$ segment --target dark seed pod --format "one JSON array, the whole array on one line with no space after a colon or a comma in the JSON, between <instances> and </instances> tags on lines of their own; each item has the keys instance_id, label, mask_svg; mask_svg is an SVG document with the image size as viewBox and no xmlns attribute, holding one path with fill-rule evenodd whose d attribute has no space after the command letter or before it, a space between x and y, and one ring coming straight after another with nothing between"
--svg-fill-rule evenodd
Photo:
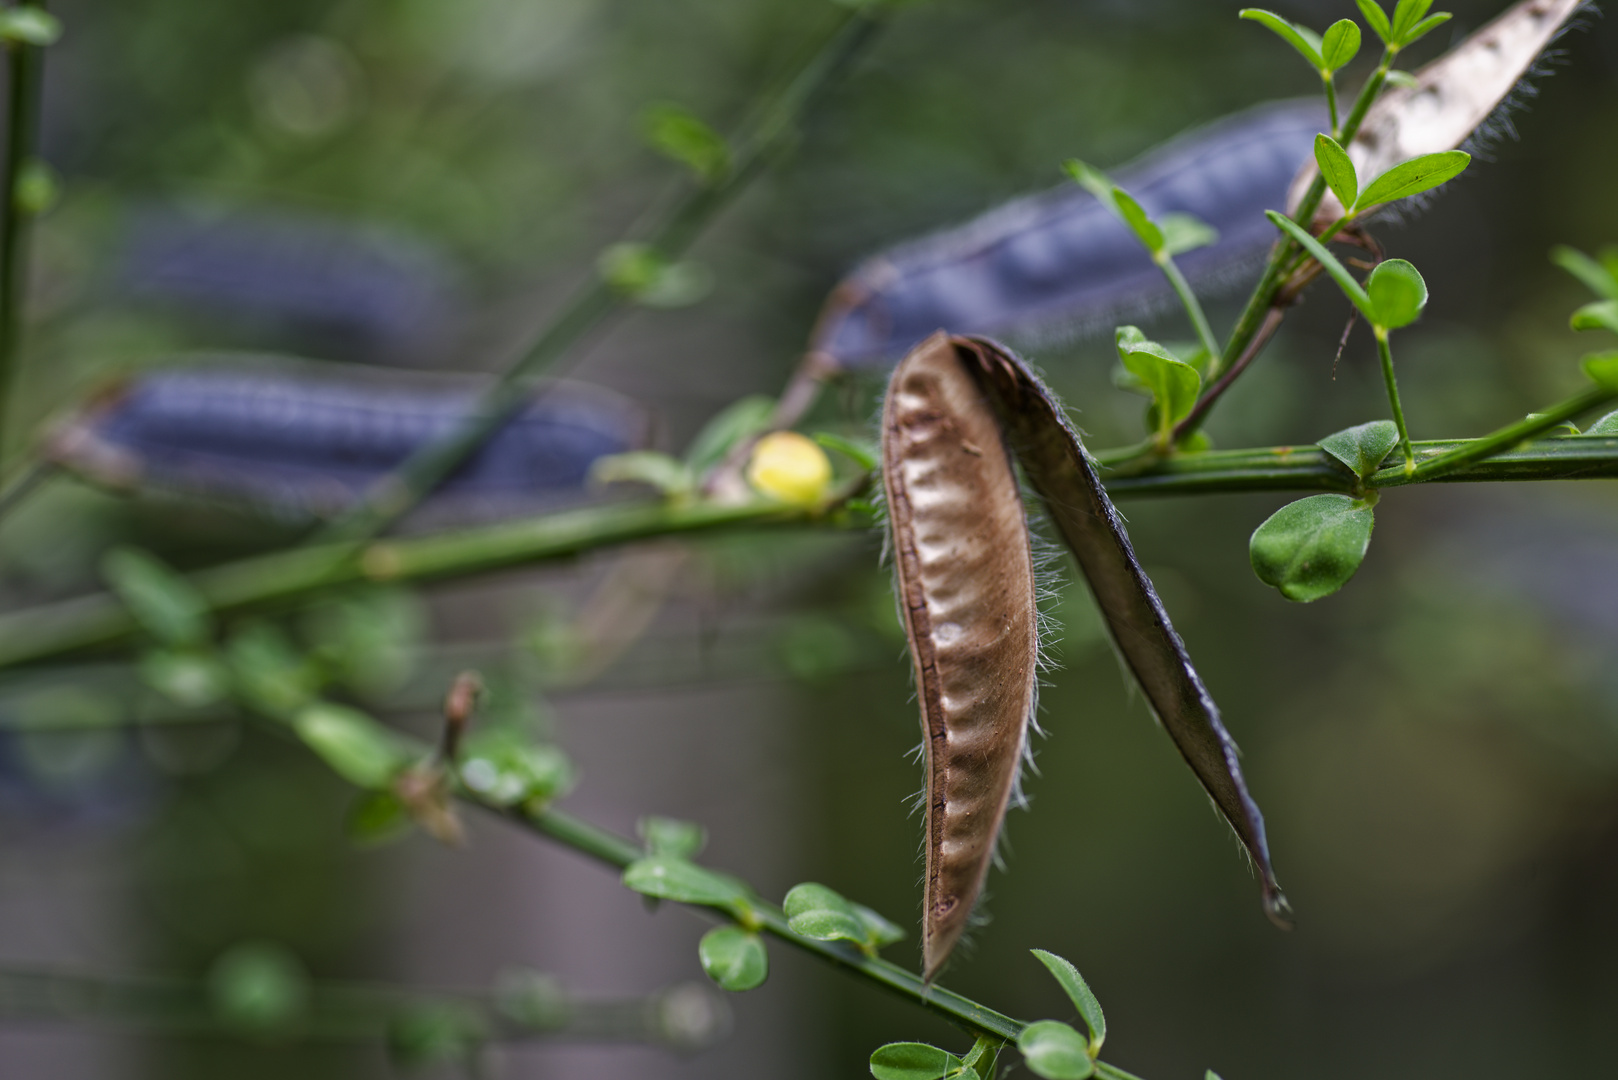
<instances>
[{"instance_id":1,"label":"dark seed pod","mask_svg":"<svg viewBox=\"0 0 1618 1080\"><path fill-rule=\"evenodd\" d=\"M932 981L961 935L980 892L1016 781L1036 696L1037 613L1031 545L1017 480L992 410L950 338L940 332L910 354L893 372L883 416L882 453L899 602L911 648L921 707L925 754L926 867L923 944L925 978Z\"/></svg>"},{"instance_id":2,"label":"dark seed pod","mask_svg":"<svg viewBox=\"0 0 1618 1080\"><path fill-rule=\"evenodd\" d=\"M1290 910L1272 871L1262 815L1248 791L1240 768L1238 751L1153 586L1133 552L1128 536L1079 438L1052 395L1018 358L986 340L955 338L955 350L968 364L994 409L1021 466L1086 579L1118 651L1163 726L1245 848L1260 872L1266 912L1277 924L1287 927Z\"/></svg>"},{"instance_id":3,"label":"dark seed pod","mask_svg":"<svg viewBox=\"0 0 1618 1080\"><path fill-rule=\"evenodd\" d=\"M1077 328L1110 327L1114 318L1137 314L1174 299L1168 283L1133 234L1104 206L1074 183L1009 203L967 224L895 247L864 262L833 291L809 347L846 367L872 366L894 360L940 326L961 333L1048 335ZM1260 105L1187 133L1112 174L1151 214L1192 213L1220 231L1217 243L1179 256L1181 269L1199 285L1238 279L1240 270L1266 253L1275 237L1262 212L1281 205L1292 180L1327 121L1325 106L1317 101L1290 101Z\"/></svg>"},{"instance_id":4,"label":"dark seed pod","mask_svg":"<svg viewBox=\"0 0 1618 1080\"><path fill-rule=\"evenodd\" d=\"M465 381L356 370L335 374L340 365L259 367L239 363L227 369L194 368L144 374L104 395L57 427L44 448L49 459L96 482L119 489L150 489L184 496L264 507L289 518L322 517L341 511L419 448L452 432L476 401L475 387ZM427 516L488 516L534 509L577 496L595 459L644 445L648 426L644 410L610 392L576 384L555 384L547 388L436 491L423 508Z\"/></svg>"}]
</instances>

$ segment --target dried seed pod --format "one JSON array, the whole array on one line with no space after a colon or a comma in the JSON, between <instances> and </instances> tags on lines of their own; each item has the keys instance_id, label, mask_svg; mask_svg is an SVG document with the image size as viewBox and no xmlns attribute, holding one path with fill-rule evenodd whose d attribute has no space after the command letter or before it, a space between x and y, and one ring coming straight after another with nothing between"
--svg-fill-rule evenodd
<instances>
[{"instance_id":1,"label":"dried seed pod","mask_svg":"<svg viewBox=\"0 0 1618 1080\"><path fill-rule=\"evenodd\" d=\"M1021 466L1080 567L1117 648L1163 726L1245 848L1260 872L1266 912L1277 924L1287 927L1290 910L1272 871L1262 815L1247 790L1239 763L1239 754L1150 581L1135 556L1125 530L1079 438L1053 396L1020 360L999 346L981 339L955 338L955 351L965 359L996 413Z\"/></svg>"},{"instance_id":2,"label":"dried seed pod","mask_svg":"<svg viewBox=\"0 0 1618 1080\"><path fill-rule=\"evenodd\" d=\"M1175 301L1168 283L1133 234L1088 192L1072 184L1015 200L972 221L892 248L863 262L832 292L809 347L846 367L876 366L897 358L941 325L959 333L1016 333L1036 337L1110 326L1115 318L1136 316ZM1275 239L1261 212L1280 204L1296 171L1327 121L1324 103L1313 100L1265 103L1188 132L1112 174L1151 214L1192 213L1220 231L1217 243L1179 257L1182 270L1201 286L1240 281L1240 270L1262 258Z\"/></svg>"},{"instance_id":3,"label":"dried seed pod","mask_svg":"<svg viewBox=\"0 0 1618 1080\"><path fill-rule=\"evenodd\" d=\"M991 861L998 832L1014 790L1036 696L1037 610L1030 539L1017 481L993 412L949 337L941 333L930 338L896 367L883 413L882 450L898 596L914 663L924 731L926 859L923 944L925 978L932 981L964 930Z\"/></svg>"},{"instance_id":4,"label":"dried seed pod","mask_svg":"<svg viewBox=\"0 0 1618 1080\"><path fill-rule=\"evenodd\" d=\"M1588 6L1586 0L1523 0L1414 75L1417 85L1387 89L1373 106L1347 150L1363 183L1414 157L1462 148L1478 133L1490 134L1491 118L1509 102L1512 94L1555 38L1561 34L1578 11ZM1318 170L1311 159L1292 183L1288 206L1294 212ZM1324 227L1342 216L1343 206L1328 192L1315 218Z\"/></svg>"}]
</instances>

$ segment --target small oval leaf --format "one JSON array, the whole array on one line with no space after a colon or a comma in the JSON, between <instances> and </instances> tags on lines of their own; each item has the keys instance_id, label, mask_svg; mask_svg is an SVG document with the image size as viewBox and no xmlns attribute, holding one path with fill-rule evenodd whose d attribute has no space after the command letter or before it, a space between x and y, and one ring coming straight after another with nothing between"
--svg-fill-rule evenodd
<instances>
[{"instance_id":1,"label":"small oval leaf","mask_svg":"<svg viewBox=\"0 0 1618 1080\"><path fill-rule=\"evenodd\" d=\"M101 562L102 576L143 629L155 639L165 644L182 646L199 644L211 636L212 628L208 603L190 582L149 553L131 548L115 548Z\"/></svg>"},{"instance_id":2,"label":"small oval leaf","mask_svg":"<svg viewBox=\"0 0 1618 1080\"><path fill-rule=\"evenodd\" d=\"M707 831L701 824L659 816L646 816L637 821L637 833L644 842L649 854L689 859L700 853L707 844Z\"/></svg>"},{"instance_id":3,"label":"small oval leaf","mask_svg":"<svg viewBox=\"0 0 1618 1080\"><path fill-rule=\"evenodd\" d=\"M1363 560L1370 541L1374 519L1373 509L1345 495L1328 494L1309 497L1284 506L1255 531L1250 542L1250 560L1259 580L1279 590L1288 600L1310 602L1335 593L1354 575Z\"/></svg>"},{"instance_id":4,"label":"small oval leaf","mask_svg":"<svg viewBox=\"0 0 1618 1080\"><path fill-rule=\"evenodd\" d=\"M1419 318L1428 301L1428 291L1423 278L1413 265L1403 259L1390 259L1381 263L1373 270L1366 283L1366 290L1375 313L1374 323L1389 329L1398 329L1411 324Z\"/></svg>"},{"instance_id":5,"label":"small oval leaf","mask_svg":"<svg viewBox=\"0 0 1618 1080\"><path fill-rule=\"evenodd\" d=\"M1089 1053L1087 1041L1070 1025L1048 1020L1029 1024L1018 1037L1018 1047L1031 1071L1047 1080L1086 1080L1094 1074L1095 1066Z\"/></svg>"},{"instance_id":6,"label":"small oval leaf","mask_svg":"<svg viewBox=\"0 0 1618 1080\"><path fill-rule=\"evenodd\" d=\"M964 1066L961 1059L937 1047L920 1043L894 1043L882 1046L870 1056L870 1073L877 1080L939 1080Z\"/></svg>"},{"instance_id":7,"label":"small oval leaf","mask_svg":"<svg viewBox=\"0 0 1618 1080\"><path fill-rule=\"evenodd\" d=\"M1330 71L1334 72L1344 67L1354 59L1361 47L1362 35L1359 25L1350 19L1341 19L1328 28L1322 38L1321 55L1325 68Z\"/></svg>"},{"instance_id":8,"label":"small oval leaf","mask_svg":"<svg viewBox=\"0 0 1618 1080\"><path fill-rule=\"evenodd\" d=\"M1044 950L1034 949L1033 953L1053 975L1075 1005L1090 1031L1090 1049L1093 1054L1099 1051L1106 1037L1106 1021L1099 1002L1075 967L1066 959Z\"/></svg>"},{"instance_id":9,"label":"small oval leaf","mask_svg":"<svg viewBox=\"0 0 1618 1080\"><path fill-rule=\"evenodd\" d=\"M1240 18L1260 23L1286 41L1316 69L1321 70L1326 67L1321 54L1322 41L1309 30L1267 10L1249 8L1239 11Z\"/></svg>"},{"instance_id":10,"label":"small oval leaf","mask_svg":"<svg viewBox=\"0 0 1618 1080\"><path fill-rule=\"evenodd\" d=\"M299 738L345 780L365 789L384 789L407 763L407 759L387 731L369 716L349 708L324 702L306 707L296 715L291 725Z\"/></svg>"},{"instance_id":11,"label":"small oval leaf","mask_svg":"<svg viewBox=\"0 0 1618 1080\"><path fill-rule=\"evenodd\" d=\"M699 959L705 971L716 984L727 991L738 992L754 989L766 980L768 973L768 958L764 944L758 935L734 926L717 927L704 935L699 944Z\"/></svg>"},{"instance_id":12,"label":"small oval leaf","mask_svg":"<svg viewBox=\"0 0 1618 1080\"><path fill-rule=\"evenodd\" d=\"M1570 320L1571 328L1578 331L1598 329L1605 329L1618 334L1618 300L1589 304L1577 310Z\"/></svg>"},{"instance_id":13,"label":"small oval leaf","mask_svg":"<svg viewBox=\"0 0 1618 1080\"><path fill-rule=\"evenodd\" d=\"M1319 441L1317 445L1346 466L1362 479L1369 477L1398 443L1397 425L1391 420L1378 420L1346 429Z\"/></svg>"},{"instance_id":14,"label":"small oval leaf","mask_svg":"<svg viewBox=\"0 0 1618 1080\"><path fill-rule=\"evenodd\" d=\"M1162 254L1165 248L1165 238L1161 229L1154 223L1135 199L1120 188L1114 187L1112 194L1113 204L1121 218L1135 234L1142 244L1155 256Z\"/></svg>"},{"instance_id":15,"label":"small oval leaf","mask_svg":"<svg viewBox=\"0 0 1618 1080\"><path fill-rule=\"evenodd\" d=\"M1394 39L1391 25L1385 12L1375 0L1355 0L1362 15L1373 30L1384 43L1390 45L1394 43Z\"/></svg>"},{"instance_id":16,"label":"small oval leaf","mask_svg":"<svg viewBox=\"0 0 1618 1080\"><path fill-rule=\"evenodd\" d=\"M1465 151L1454 150L1420 156L1395 166L1371 182L1360 196L1356 210L1362 212L1374 206L1410 197L1434 188L1457 176L1467 168L1471 159Z\"/></svg>"},{"instance_id":17,"label":"small oval leaf","mask_svg":"<svg viewBox=\"0 0 1618 1080\"><path fill-rule=\"evenodd\" d=\"M1593 381L1610 390L1618 390L1618 350L1588 355L1582 361L1583 372Z\"/></svg>"},{"instance_id":18,"label":"small oval leaf","mask_svg":"<svg viewBox=\"0 0 1618 1080\"><path fill-rule=\"evenodd\" d=\"M1331 190L1345 209L1353 207L1358 197L1358 180L1354 165L1345 150L1330 135L1317 134L1315 141L1315 157L1321 172Z\"/></svg>"},{"instance_id":19,"label":"small oval leaf","mask_svg":"<svg viewBox=\"0 0 1618 1080\"><path fill-rule=\"evenodd\" d=\"M1215 244L1219 238L1219 231L1194 215L1181 212L1170 212L1161 216L1156 223L1162 234L1165 253L1173 256Z\"/></svg>"},{"instance_id":20,"label":"small oval leaf","mask_svg":"<svg viewBox=\"0 0 1618 1080\"><path fill-rule=\"evenodd\" d=\"M1618 436L1618 411L1614 411L1599 419L1583 433L1588 436L1603 436L1607 437Z\"/></svg>"},{"instance_id":21,"label":"small oval leaf","mask_svg":"<svg viewBox=\"0 0 1618 1080\"><path fill-rule=\"evenodd\" d=\"M748 892L740 882L680 858L665 856L652 856L635 862L624 870L622 881L625 886L643 895L677 902L721 906L744 902L748 899Z\"/></svg>"},{"instance_id":22,"label":"small oval leaf","mask_svg":"<svg viewBox=\"0 0 1618 1080\"><path fill-rule=\"evenodd\" d=\"M803 883L789 892L783 903L783 909L788 918L789 927L798 934L817 940L848 940L863 944L868 940L867 927L851 903L833 890L815 883Z\"/></svg>"}]
</instances>

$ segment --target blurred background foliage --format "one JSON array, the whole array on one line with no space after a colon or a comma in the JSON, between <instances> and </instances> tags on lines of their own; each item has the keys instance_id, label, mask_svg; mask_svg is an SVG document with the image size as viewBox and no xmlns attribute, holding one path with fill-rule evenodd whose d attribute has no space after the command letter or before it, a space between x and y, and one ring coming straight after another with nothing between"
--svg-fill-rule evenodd
<instances>
[{"instance_id":1,"label":"blurred background foliage","mask_svg":"<svg viewBox=\"0 0 1618 1080\"><path fill-rule=\"evenodd\" d=\"M1618 969L1618 492L1594 483L1511 489L1443 485L1388 493L1369 562L1342 596L1308 607L1288 606L1248 571L1245 539L1282 496L1125 503L1133 538L1239 741L1300 926L1284 937L1263 921L1241 857L1140 702L1130 700L1082 588L1064 581L1030 812L1015 814L983 926L946 981L1016 1017L1066 1009L1026 950L1053 949L1083 969L1112 1018L1108 1058L1146 1077L1278 1077L1606 1075ZM61 0L66 37L49 53L43 153L61 177L60 201L37 226L24 381L12 415L32 430L117 375L228 352L279 353L386 367L495 371L678 177L641 135L647 108L676 102L724 129L830 25L831 5L770 0L288 0L271 6L156 0L110 5ZM580 766L573 806L623 830L647 812L695 817L712 832L711 860L772 894L817 879L903 922L917 908L916 725L907 664L875 535L729 536L407 595L354 594L265 630L388 718L426 734L454 670L482 668L493 714L557 740ZM468 850L444 852L424 837L356 853L344 829L354 796L301 751L244 727L221 706L161 700L128 663L10 677L0 689L0 756L0 962L199 974L238 941L278 941L318 976L488 984L506 964L547 968L582 989L637 995L695 976L697 919L645 909L598 869L475 821ZM678 451L722 405L782 386L828 287L863 254L1056 182L1063 157L1116 165L1181 130L1257 101L1313 92L1316 79L1270 36L1208 0L936 0L907 7L777 166L694 252L713 271L712 295L684 311L634 313L592 345L571 376L621 390L654 410L660 448ZM1580 343L1565 326L1583 291L1544 258L1555 242L1590 250L1618 239L1618 23L1589 17L1506 139L1414 223L1378 230L1390 254L1416 261L1434 290L1426 320L1404 337L1400 380L1417 437L1479 434L1577 386ZM522 1047L497 1060L507 1076L859 1076L882 1041L957 1038L914 1008L775 947L771 982L736 1001L737 1031L723 1048L687 1059L642 1049ZM0 530L0 591L8 608L90 590L107 548L134 543L190 567L290 541L286 522L58 482ZM1303 443L1383 413L1372 345L1362 330L1332 369L1347 305L1317 290L1209 426L1219 446ZM382 1051L44 1028L0 1033L6 1074L126 1077L387 1075ZM1098 447L1136 438L1139 400L1111 389L1109 343L1080 338L1031 348ZM865 434L880 387L871 379L831 395L819 425ZM1457 0L1455 23L1419 47L1424 60L1505 5ZM1352 13L1347 3L1295 0L1283 12L1316 26ZM604 594L614 618L584 634Z\"/></svg>"}]
</instances>

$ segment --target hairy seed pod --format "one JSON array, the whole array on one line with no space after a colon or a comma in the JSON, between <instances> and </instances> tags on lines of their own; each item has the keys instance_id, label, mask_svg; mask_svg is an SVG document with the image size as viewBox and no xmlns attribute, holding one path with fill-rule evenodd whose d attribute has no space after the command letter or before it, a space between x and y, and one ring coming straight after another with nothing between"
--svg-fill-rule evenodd
<instances>
[{"instance_id":1,"label":"hairy seed pod","mask_svg":"<svg viewBox=\"0 0 1618 1080\"><path fill-rule=\"evenodd\" d=\"M869 367L893 361L940 326L962 333L1003 334L1013 332L1037 338L1099 328L1174 302L1170 286L1133 234L1087 191L1072 183L1011 202L972 221L892 248L863 262L830 296L809 347L846 367ZM1186 133L1116 171L1112 177L1154 215L1172 212L1192 213L1219 231L1218 242L1178 257L1183 272L1201 286L1240 282L1241 270L1261 259L1275 239L1262 211L1280 205L1291 181L1327 121L1325 105L1311 99L1263 104Z\"/></svg>"},{"instance_id":2,"label":"hairy seed pod","mask_svg":"<svg viewBox=\"0 0 1618 1080\"><path fill-rule=\"evenodd\" d=\"M1418 156L1463 148L1479 131L1489 131L1489 119L1500 110L1554 39L1565 30L1575 14L1587 5L1586 0L1523 0L1415 74L1416 85L1387 89L1373 106L1347 150L1363 185L1398 164ZM1318 170L1310 160L1292 184L1288 207L1294 212ZM1324 228L1344 213L1341 205L1329 191L1316 215L1316 224Z\"/></svg>"},{"instance_id":3,"label":"hairy seed pod","mask_svg":"<svg viewBox=\"0 0 1618 1080\"><path fill-rule=\"evenodd\" d=\"M1083 573L1118 651L1160 722L1260 871L1266 914L1279 925L1289 926L1290 910L1272 871L1262 814L1246 788L1237 749L1154 588L1135 555L1123 525L1080 440L1053 396L1022 362L998 345L981 339L956 338L955 350L966 362L995 411L1022 468Z\"/></svg>"},{"instance_id":4,"label":"hairy seed pod","mask_svg":"<svg viewBox=\"0 0 1618 1080\"><path fill-rule=\"evenodd\" d=\"M991 861L996 840L1015 786L1036 694L1037 614L1031 545L1018 484L993 412L948 336L939 332L911 353L893 372L882 418L882 453L898 599L911 647L922 717L926 774L925 805L924 976L931 982L964 930Z\"/></svg>"},{"instance_id":5,"label":"hairy seed pod","mask_svg":"<svg viewBox=\"0 0 1618 1080\"><path fill-rule=\"evenodd\" d=\"M104 394L57 426L44 447L47 458L97 483L119 489L155 490L188 497L259 506L290 518L321 517L341 511L420 447L451 432L476 401L476 387L464 380L361 369L342 370L343 365L261 365L238 360L226 368L199 367L142 374ZM492 516L533 509L578 496L594 459L643 445L649 425L641 408L610 392L578 384L552 384L500 431L429 499L423 509L426 517Z\"/></svg>"}]
</instances>

